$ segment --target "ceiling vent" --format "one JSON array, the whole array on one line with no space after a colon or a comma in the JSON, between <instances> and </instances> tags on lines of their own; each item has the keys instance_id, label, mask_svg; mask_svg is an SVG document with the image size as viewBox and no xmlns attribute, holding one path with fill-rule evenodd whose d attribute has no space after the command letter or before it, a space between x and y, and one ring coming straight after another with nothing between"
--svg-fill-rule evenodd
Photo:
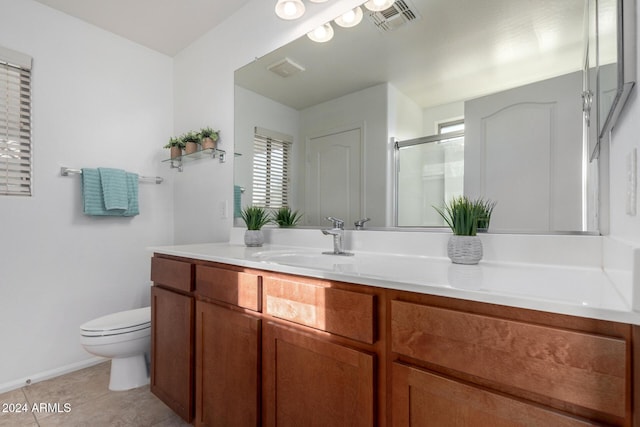
<instances>
[{"instance_id":1,"label":"ceiling vent","mask_svg":"<svg viewBox=\"0 0 640 427\"><path fill-rule=\"evenodd\" d=\"M268 70L284 78L289 77L305 70L305 68L297 64L288 58L284 58L284 59L272 64L267 67Z\"/></svg>"},{"instance_id":2,"label":"ceiling vent","mask_svg":"<svg viewBox=\"0 0 640 427\"><path fill-rule=\"evenodd\" d=\"M382 11L369 13L369 17L380 30L385 31L393 31L421 17L414 6L410 5L409 0L396 0L391 7Z\"/></svg>"}]
</instances>

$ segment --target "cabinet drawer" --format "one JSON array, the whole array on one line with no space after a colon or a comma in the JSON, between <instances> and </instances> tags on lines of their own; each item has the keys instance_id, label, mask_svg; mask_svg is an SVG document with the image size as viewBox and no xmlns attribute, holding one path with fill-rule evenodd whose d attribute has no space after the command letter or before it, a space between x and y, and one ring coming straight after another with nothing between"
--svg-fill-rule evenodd
<instances>
[{"instance_id":1,"label":"cabinet drawer","mask_svg":"<svg viewBox=\"0 0 640 427\"><path fill-rule=\"evenodd\" d=\"M151 280L156 284L175 289L187 292L193 291L193 266L191 263L162 258L156 257L151 258Z\"/></svg>"},{"instance_id":2,"label":"cabinet drawer","mask_svg":"<svg viewBox=\"0 0 640 427\"><path fill-rule=\"evenodd\" d=\"M264 311L269 315L307 326L371 344L375 341L374 324L374 305L375 297L371 295L302 282L273 277L264 277L265 304Z\"/></svg>"},{"instance_id":3,"label":"cabinet drawer","mask_svg":"<svg viewBox=\"0 0 640 427\"><path fill-rule=\"evenodd\" d=\"M392 403L393 426L411 426L420 425L443 426L449 425L470 426L549 426L558 427L591 426L596 424L567 415L536 405L530 404L447 378L413 367L393 362Z\"/></svg>"},{"instance_id":4,"label":"cabinet drawer","mask_svg":"<svg viewBox=\"0 0 640 427\"><path fill-rule=\"evenodd\" d=\"M260 290L261 277L257 275L207 266L196 265L196 290L200 295L255 311L261 311L261 288Z\"/></svg>"},{"instance_id":5,"label":"cabinet drawer","mask_svg":"<svg viewBox=\"0 0 640 427\"><path fill-rule=\"evenodd\" d=\"M438 365L514 388L620 417L625 417L626 393L627 346L625 340L537 325L399 301L391 301L391 329L392 351L404 355Z\"/></svg>"}]
</instances>

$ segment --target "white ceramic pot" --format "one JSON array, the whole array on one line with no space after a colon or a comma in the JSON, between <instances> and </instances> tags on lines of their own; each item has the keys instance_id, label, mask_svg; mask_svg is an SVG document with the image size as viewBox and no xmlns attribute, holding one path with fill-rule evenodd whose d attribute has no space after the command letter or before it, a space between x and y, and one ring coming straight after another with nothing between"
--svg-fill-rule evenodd
<instances>
[{"instance_id":1,"label":"white ceramic pot","mask_svg":"<svg viewBox=\"0 0 640 427\"><path fill-rule=\"evenodd\" d=\"M249 247L261 247L264 242L264 235L262 230L246 230L245 232L244 239L245 245Z\"/></svg>"},{"instance_id":2,"label":"white ceramic pot","mask_svg":"<svg viewBox=\"0 0 640 427\"><path fill-rule=\"evenodd\" d=\"M477 264L481 260L483 255L482 242L478 236L462 236L452 235L448 241L447 252L449 257L453 263L470 265Z\"/></svg>"}]
</instances>

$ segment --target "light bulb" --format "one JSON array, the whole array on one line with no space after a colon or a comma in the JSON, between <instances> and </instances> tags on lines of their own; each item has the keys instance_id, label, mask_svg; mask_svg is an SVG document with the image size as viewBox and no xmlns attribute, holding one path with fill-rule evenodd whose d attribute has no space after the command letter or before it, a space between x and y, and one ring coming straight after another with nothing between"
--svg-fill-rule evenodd
<instances>
[{"instance_id":1,"label":"light bulb","mask_svg":"<svg viewBox=\"0 0 640 427\"><path fill-rule=\"evenodd\" d=\"M351 23L354 21L355 17L355 13L351 10L342 15L343 20L347 23Z\"/></svg>"},{"instance_id":2,"label":"light bulb","mask_svg":"<svg viewBox=\"0 0 640 427\"><path fill-rule=\"evenodd\" d=\"M313 41L321 43L326 42L332 39L335 32L329 22L325 24L320 26L315 29L306 35Z\"/></svg>"},{"instance_id":3,"label":"light bulb","mask_svg":"<svg viewBox=\"0 0 640 427\"><path fill-rule=\"evenodd\" d=\"M290 17L295 15L297 11L296 5L293 2L287 1L284 5L283 9L286 16Z\"/></svg>"},{"instance_id":4,"label":"light bulb","mask_svg":"<svg viewBox=\"0 0 640 427\"><path fill-rule=\"evenodd\" d=\"M304 3L300 0L278 0L278 1L275 7L275 11L278 17L282 19L289 20L297 19L303 15L305 11Z\"/></svg>"},{"instance_id":5,"label":"light bulb","mask_svg":"<svg viewBox=\"0 0 640 427\"><path fill-rule=\"evenodd\" d=\"M347 28L356 26L362 21L363 17L363 13L361 7L357 7L339 16L335 21L337 25Z\"/></svg>"},{"instance_id":6,"label":"light bulb","mask_svg":"<svg viewBox=\"0 0 640 427\"><path fill-rule=\"evenodd\" d=\"M363 4L368 10L373 11L382 11L387 9L392 6L395 1L396 0L370 0Z\"/></svg>"}]
</instances>

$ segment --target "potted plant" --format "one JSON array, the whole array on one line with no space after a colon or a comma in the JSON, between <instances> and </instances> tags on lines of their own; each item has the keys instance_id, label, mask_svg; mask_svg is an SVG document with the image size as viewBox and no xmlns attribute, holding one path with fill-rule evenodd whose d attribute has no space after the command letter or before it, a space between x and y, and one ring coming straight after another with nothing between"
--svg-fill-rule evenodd
<instances>
[{"instance_id":1,"label":"potted plant","mask_svg":"<svg viewBox=\"0 0 640 427\"><path fill-rule=\"evenodd\" d=\"M199 135L201 142L202 149L215 149L217 140L219 139L219 131L216 131L209 127L205 127L200 130Z\"/></svg>"},{"instance_id":2,"label":"potted plant","mask_svg":"<svg viewBox=\"0 0 640 427\"><path fill-rule=\"evenodd\" d=\"M488 200L479 199L474 202L478 205L478 208L484 212L483 217L478 220L477 228L477 232L486 232L489 228L491 216L494 208L496 204L496 202Z\"/></svg>"},{"instance_id":3,"label":"potted plant","mask_svg":"<svg viewBox=\"0 0 640 427\"><path fill-rule=\"evenodd\" d=\"M170 159L174 159L181 156L184 145L183 141L179 138L175 137L171 137L168 142L164 147L164 148L170 149Z\"/></svg>"},{"instance_id":4,"label":"potted plant","mask_svg":"<svg viewBox=\"0 0 640 427\"><path fill-rule=\"evenodd\" d=\"M275 212L273 214L273 222L277 223L280 228L288 228L295 227L299 221L303 216L296 210L292 211L290 207L286 206L280 208Z\"/></svg>"},{"instance_id":5,"label":"potted plant","mask_svg":"<svg viewBox=\"0 0 640 427\"><path fill-rule=\"evenodd\" d=\"M251 206L244 208L241 212L241 216L247 227L244 237L245 245L251 247L260 247L264 242L264 236L261 229L263 226L271 222L271 219L265 208L257 206Z\"/></svg>"},{"instance_id":6,"label":"potted plant","mask_svg":"<svg viewBox=\"0 0 640 427\"><path fill-rule=\"evenodd\" d=\"M448 242L447 251L449 257L453 263L460 264L477 264L483 256L482 244L479 238L476 234L478 229L478 224L488 224L489 219L486 208L488 206L493 207L495 203L481 199L472 200L464 196L460 196L452 199L449 203L442 208L434 207L451 229L453 233Z\"/></svg>"},{"instance_id":7,"label":"potted plant","mask_svg":"<svg viewBox=\"0 0 640 427\"><path fill-rule=\"evenodd\" d=\"M200 140L199 136L196 132L190 131L182 136L182 140L185 146L185 154L191 154L198 151L198 145L200 144Z\"/></svg>"}]
</instances>

